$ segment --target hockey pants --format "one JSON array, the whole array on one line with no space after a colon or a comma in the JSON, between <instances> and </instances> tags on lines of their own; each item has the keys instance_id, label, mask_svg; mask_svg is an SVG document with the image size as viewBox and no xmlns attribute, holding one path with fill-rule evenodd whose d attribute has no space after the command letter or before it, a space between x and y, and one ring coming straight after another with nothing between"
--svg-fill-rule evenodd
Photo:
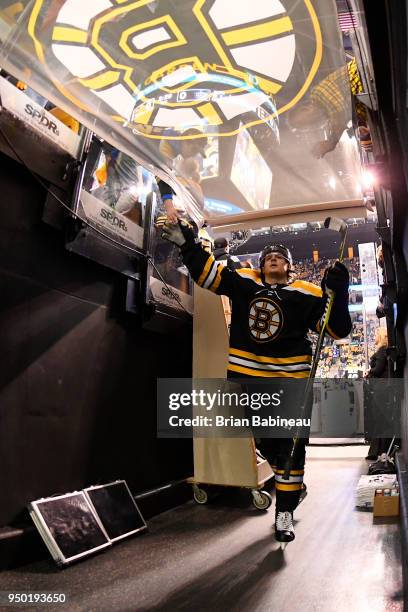
<instances>
[{"instance_id":1,"label":"hockey pants","mask_svg":"<svg viewBox=\"0 0 408 612\"><path fill-rule=\"evenodd\" d=\"M293 511L298 505L303 485L303 480L305 461L305 447L308 440L308 432L302 434L297 445L288 481L283 478L285 467L293 446L293 438L279 437L262 437L262 433L252 430L256 441L256 445L271 466L275 474L276 504L277 511ZM285 416L285 407L292 406L302 408L302 412L293 414L289 416L304 416L309 413L303 408L305 387L307 379L302 379L295 381L277 378L267 382L257 380L245 381L243 388L248 394L259 393L271 393L282 387L285 389L285 401L282 406L275 410L281 410ZM261 416L268 416L271 412L271 408L267 408L264 413L260 412ZM251 410L247 409L246 414L250 418ZM296 429L293 429L293 435L296 435Z\"/></svg>"}]
</instances>

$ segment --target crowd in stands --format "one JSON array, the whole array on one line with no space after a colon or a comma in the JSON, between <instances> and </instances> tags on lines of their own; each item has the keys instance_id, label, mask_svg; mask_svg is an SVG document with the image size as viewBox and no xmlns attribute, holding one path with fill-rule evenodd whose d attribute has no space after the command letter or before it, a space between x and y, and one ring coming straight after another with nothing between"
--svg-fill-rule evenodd
<instances>
[{"instance_id":1,"label":"crowd in stands","mask_svg":"<svg viewBox=\"0 0 408 612\"><path fill-rule=\"evenodd\" d=\"M338 342L326 337L322 351L317 373L317 377L328 378L340 378L344 377L353 378L360 378L366 373L369 368L369 360L376 350L375 341L375 333L380 324L379 320L375 313L363 313L363 309L350 312L353 325L352 330L348 338L344 341Z\"/></svg>"},{"instance_id":2,"label":"crowd in stands","mask_svg":"<svg viewBox=\"0 0 408 612\"><path fill-rule=\"evenodd\" d=\"M293 267L293 271L292 280L298 279L307 281L315 284L320 285L325 269L336 261L333 259L320 259L316 262L310 259L304 259L296 262ZM347 260L345 262L350 274L350 285L361 284L361 280L359 262L359 258L355 257Z\"/></svg>"},{"instance_id":3,"label":"crowd in stands","mask_svg":"<svg viewBox=\"0 0 408 612\"><path fill-rule=\"evenodd\" d=\"M353 325L352 330L348 338L344 341L337 342L326 336L317 372L317 378L361 378L367 370L367 359L374 351L374 334L372 334L371 341L368 341L368 349L366 346L366 338L363 311L351 313Z\"/></svg>"},{"instance_id":4,"label":"crowd in stands","mask_svg":"<svg viewBox=\"0 0 408 612\"><path fill-rule=\"evenodd\" d=\"M338 346L332 343L323 348L317 372L317 378L362 378L366 370L365 356L360 347L351 343L342 344Z\"/></svg>"}]
</instances>

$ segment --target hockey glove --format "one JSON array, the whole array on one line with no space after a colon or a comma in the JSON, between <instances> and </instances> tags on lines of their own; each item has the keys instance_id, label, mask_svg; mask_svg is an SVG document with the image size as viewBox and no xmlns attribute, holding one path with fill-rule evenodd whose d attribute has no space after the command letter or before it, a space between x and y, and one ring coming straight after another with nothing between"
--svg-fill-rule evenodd
<instances>
[{"instance_id":1,"label":"hockey glove","mask_svg":"<svg viewBox=\"0 0 408 612\"><path fill-rule=\"evenodd\" d=\"M195 234L193 229L191 225L183 219L179 219L177 223L170 223L168 220L164 223L161 235L162 238L177 245L180 248L185 248L190 245L195 245Z\"/></svg>"},{"instance_id":2,"label":"hockey glove","mask_svg":"<svg viewBox=\"0 0 408 612\"><path fill-rule=\"evenodd\" d=\"M155 226L160 229L163 228L163 227L168 220L167 215L160 215L156 218L155 222Z\"/></svg>"},{"instance_id":3,"label":"hockey glove","mask_svg":"<svg viewBox=\"0 0 408 612\"><path fill-rule=\"evenodd\" d=\"M349 282L349 273L346 267L337 260L334 265L326 269L321 284L321 286L324 293L328 293L328 290L332 291L338 296L344 296L348 294Z\"/></svg>"}]
</instances>

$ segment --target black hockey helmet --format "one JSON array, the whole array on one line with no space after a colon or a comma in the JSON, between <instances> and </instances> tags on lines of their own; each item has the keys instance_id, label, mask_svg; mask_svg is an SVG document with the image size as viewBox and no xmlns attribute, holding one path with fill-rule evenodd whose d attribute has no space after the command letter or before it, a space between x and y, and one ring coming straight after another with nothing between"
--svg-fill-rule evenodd
<instances>
[{"instance_id":1,"label":"black hockey helmet","mask_svg":"<svg viewBox=\"0 0 408 612\"><path fill-rule=\"evenodd\" d=\"M216 238L214 242L214 249L218 249L225 248L229 245L227 238L223 237L218 237L220 238Z\"/></svg>"},{"instance_id":2,"label":"black hockey helmet","mask_svg":"<svg viewBox=\"0 0 408 612\"><path fill-rule=\"evenodd\" d=\"M283 245L279 244L272 244L274 245L269 245L264 248L261 252L259 256L259 266L262 270L265 261L265 257L269 254L274 252L279 254L284 257L284 259L288 262L289 266L289 271L291 270L293 263L292 255L289 249Z\"/></svg>"}]
</instances>

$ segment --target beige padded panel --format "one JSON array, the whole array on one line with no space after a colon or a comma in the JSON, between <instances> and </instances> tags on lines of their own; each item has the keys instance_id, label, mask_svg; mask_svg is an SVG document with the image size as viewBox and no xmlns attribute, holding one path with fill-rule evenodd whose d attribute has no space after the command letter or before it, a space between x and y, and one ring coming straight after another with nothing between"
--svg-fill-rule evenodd
<instances>
[{"instance_id":1,"label":"beige padded panel","mask_svg":"<svg viewBox=\"0 0 408 612\"><path fill-rule=\"evenodd\" d=\"M225 320L221 298L213 293L194 284L194 309L193 332L193 378L226 378L227 371L229 338Z\"/></svg>"},{"instance_id":2,"label":"beige padded panel","mask_svg":"<svg viewBox=\"0 0 408 612\"><path fill-rule=\"evenodd\" d=\"M194 437L194 482L230 486L257 487L259 482L254 442L250 431L247 438L204 438ZM193 379L226 378L227 370L229 339L222 301L220 297L195 285L194 290L193 362ZM273 475L269 466L262 465L261 483ZM219 387L219 383L214 381L214 384L208 383L214 393Z\"/></svg>"}]
</instances>

